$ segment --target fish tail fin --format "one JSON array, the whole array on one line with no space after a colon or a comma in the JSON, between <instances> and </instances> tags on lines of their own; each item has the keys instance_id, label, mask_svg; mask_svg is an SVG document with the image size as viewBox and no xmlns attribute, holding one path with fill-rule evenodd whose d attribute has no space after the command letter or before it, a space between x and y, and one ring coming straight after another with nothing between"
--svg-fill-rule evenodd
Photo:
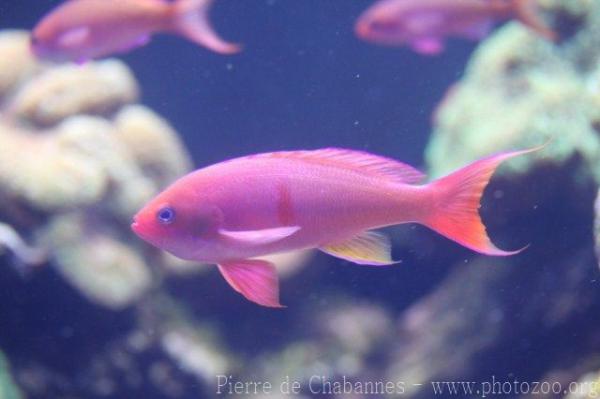
<instances>
[{"instance_id":1,"label":"fish tail fin","mask_svg":"<svg viewBox=\"0 0 600 399\"><path fill-rule=\"evenodd\" d=\"M209 10L214 0L176 0L172 5L174 12L174 30L181 35L193 42L221 54L232 54L241 51L241 46L237 44L227 42L218 36L211 24L209 18Z\"/></svg>"},{"instance_id":2,"label":"fish tail fin","mask_svg":"<svg viewBox=\"0 0 600 399\"><path fill-rule=\"evenodd\" d=\"M540 14L537 2L539 0L512 0L512 6L515 17L522 23L527 26L541 36L551 41L555 41L557 39L557 35L542 18Z\"/></svg>"},{"instance_id":3,"label":"fish tail fin","mask_svg":"<svg viewBox=\"0 0 600 399\"><path fill-rule=\"evenodd\" d=\"M481 219L478 211L484 190L497 167L504 161L517 156L538 150L538 148L528 150L502 153L479 160L451 174L431 183L427 188L433 191L435 205L432 214L426 218L423 224L450 239L466 247L483 254L501 256L505 256L518 253L525 248L514 251L505 251L498 248L492 243L486 232L486 228Z\"/></svg>"}]
</instances>

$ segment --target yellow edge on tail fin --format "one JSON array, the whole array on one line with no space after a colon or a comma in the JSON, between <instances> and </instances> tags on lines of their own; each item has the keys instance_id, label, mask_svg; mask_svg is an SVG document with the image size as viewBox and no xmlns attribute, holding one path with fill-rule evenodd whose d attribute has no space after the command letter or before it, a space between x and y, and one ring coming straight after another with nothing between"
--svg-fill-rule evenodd
<instances>
[{"instance_id":1,"label":"yellow edge on tail fin","mask_svg":"<svg viewBox=\"0 0 600 399\"><path fill-rule=\"evenodd\" d=\"M501 153L479 160L451 174L433 182L428 186L435 199L435 206L433 211L423 223L435 231L460 244L477 252L489 255L502 256L512 255L520 252L527 247L514 251L505 251L498 248L491 242L479 214L480 202L485 188L498 166L508 159L538 151L545 147L548 143L541 146L526 150Z\"/></svg>"}]
</instances>

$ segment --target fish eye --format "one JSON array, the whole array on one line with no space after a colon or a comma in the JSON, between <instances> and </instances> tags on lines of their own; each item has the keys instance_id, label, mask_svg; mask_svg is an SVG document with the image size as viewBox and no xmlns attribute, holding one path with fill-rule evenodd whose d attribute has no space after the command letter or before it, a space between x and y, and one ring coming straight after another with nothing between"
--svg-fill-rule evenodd
<instances>
[{"instance_id":1,"label":"fish eye","mask_svg":"<svg viewBox=\"0 0 600 399\"><path fill-rule=\"evenodd\" d=\"M165 225L171 224L175 219L175 212L173 208L168 206L165 206L158 211L156 215L158 222Z\"/></svg>"}]
</instances>

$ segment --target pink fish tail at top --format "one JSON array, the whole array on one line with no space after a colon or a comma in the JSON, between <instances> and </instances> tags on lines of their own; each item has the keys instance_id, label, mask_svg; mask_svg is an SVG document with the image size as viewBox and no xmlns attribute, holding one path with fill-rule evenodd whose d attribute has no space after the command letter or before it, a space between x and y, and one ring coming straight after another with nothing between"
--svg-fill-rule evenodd
<instances>
[{"instance_id":1,"label":"pink fish tail at top","mask_svg":"<svg viewBox=\"0 0 600 399\"><path fill-rule=\"evenodd\" d=\"M191 41L207 48L221 54L232 54L241 51L241 46L237 44L227 42L218 36L211 24L209 18L209 10L214 0L176 0L173 4L174 16L173 29L179 34Z\"/></svg>"},{"instance_id":2,"label":"pink fish tail at top","mask_svg":"<svg viewBox=\"0 0 600 399\"><path fill-rule=\"evenodd\" d=\"M522 23L527 26L541 36L548 40L553 41L557 39L557 34L543 20L541 16L538 4L538 0L512 0L512 6L515 17Z\"/></svg>"},{"instance_id":3,"label":"pink fish tail at top","mask_svg":"<svg viewBox=\"0 0 600 399\"><path fill-rule=\"evenodd\" d=\"M494 172L501 163L511 158L538 150L538 148L527 150L502 153L475 162L449 175L431 183L428 188L434 191L434 211L426 217L423 223L437 232L458 243L477 252L489 255L502 256L512 255L521 252L524 248L514 251L505 251L498 248L493 244L488 236L484 225L479 214L480 201L485 188Z\"/></svg>"}]
</instances>

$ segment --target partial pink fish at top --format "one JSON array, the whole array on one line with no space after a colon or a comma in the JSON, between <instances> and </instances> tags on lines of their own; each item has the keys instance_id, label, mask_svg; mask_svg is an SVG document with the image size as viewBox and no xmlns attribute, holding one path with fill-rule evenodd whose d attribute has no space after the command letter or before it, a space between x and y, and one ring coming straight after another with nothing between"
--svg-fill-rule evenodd
<instances>
[{"instance_id":1,"label":"partial pink fish at top","mask_svg":"<svg viewBox=\"0 0 600 399\"><path fill-rule=\"evenodd\" d=\"M489 239L478 212L482 193L493 173L503 161L535 150L502 153L475 162L445 177L427 184L420 184L425 175L410 166L390 159L359 151L331 148L323 150L279 152L248 156L219 163L196 171L181 178L152 200L133 217L132 229L142 239L181 258L216 264L228 283L249 300L268 307L280 307L278 279L274 265L260 258L266 255L302 249L316 248L333 256L363 265L393 265L390 239L373 229L410 222L420 223L468 248L483 254L503 256L520 252L499 250Z\"/></svg>"},{"instance_id":2,"label":"partial pink fish at top","mask_svg":"<svg viewBox=\"0 0 600 399\"><path fill-rule=\"evenodd\" d=\"M40 58L56 61L70 61L83 62L119 53L126 53L132 49L148 43L152 35L158 33L170 33L182 36L195 43L221 54L230 54L240 51L239 45L226 42L216 34L210 23L208 13L213 0L177 0L170 2L163 0L68 0L46 15L33 30L31 38L32 51Z\"/></svg>"},{"instance_id":3,"label":"partial pink fish at top","mask_svg":"<svg viewBox=\"0 0 600 399\"><path fill-rule=\"evenodd\" d=\"M364 40L382 45L399 46L408 46L420 54L435 55L443 52L447 38L456 37L473 40L480 40L489 34L494 25L501 21L515 18L548 40L554 40L556 35L544 22L538 12L536 0L380 0L360 16L355 26L356 35Z\"/></svg>"}]
</instances>

